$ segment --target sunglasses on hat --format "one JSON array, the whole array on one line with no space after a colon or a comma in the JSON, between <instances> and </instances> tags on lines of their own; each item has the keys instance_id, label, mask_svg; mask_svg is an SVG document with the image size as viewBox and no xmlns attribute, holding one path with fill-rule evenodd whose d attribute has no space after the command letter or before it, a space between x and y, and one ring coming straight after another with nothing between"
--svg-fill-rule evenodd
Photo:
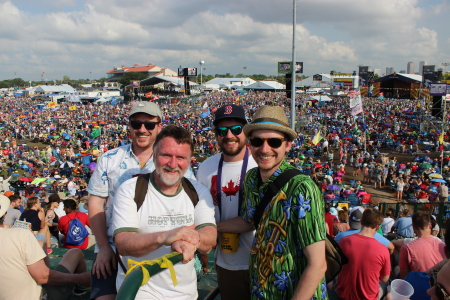
<instances>
[{"instance_id":1,"label":"sunglasses on hat","mask_svg":"<svg viewBox=\"0 0 450 300\"><path fill-rule=\"evenodd\" d=\"M241 125L236 125L234 126L227 127L225 126L217 127L216 130L219 136L223 137L227 135L229 129L233 135L238 135L242 132L243 128L243 126Z\"/></svg>"},{"instance_id":2,"label":"sunglasses on hat","mask_svg":"<svg viewBox=\"0 0 450 300\"><path fill-rule=\"evenodd\" d=\"M138 130L142 127L143 123L145 127L147 130L153 130L159 122L150 122L152 121L144 122L136 120L130 120L130 125L134 130Z\"/></svg>"},{"instance_id":3,"label":"sunglasses on hat","mask_svg":"<svg viewBox=\"0 0 450 300\"><path fill-rule=\"evenodd\" d=\"M437 275L438 271L436 270L432 270L430 277L430 287L435 287L435 291L436 297L440 300L450 300L450 296L445 290L438 282L437 284Z\"/></svg>"},{"instance_id":4,"label":"sunglasses on hat","mask_svg":"<svg viewBox=\"0 0 450 300\"><path fill-rule=\"evenodd\" d=\"M254 147L260 147L264 144L265 140L271 148L279 148L282 144L282 142L286 139L284 138L266 138L256 137L252 137L248 140L250 140L250 144Z\"/></svg>"}]
</instances>

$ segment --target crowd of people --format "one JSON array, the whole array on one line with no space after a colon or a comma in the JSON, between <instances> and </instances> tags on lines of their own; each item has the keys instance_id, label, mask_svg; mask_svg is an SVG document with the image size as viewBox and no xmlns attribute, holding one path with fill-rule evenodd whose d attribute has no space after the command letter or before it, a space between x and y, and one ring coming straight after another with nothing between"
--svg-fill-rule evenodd
<instances>
[{"instance_id":1,"label":"crowd of people","mask_svg":"<svg viewBox=\"0 0 450 300\"><path fill-rule=\"evenodd\" d=\"M63 102L57 111L35 110L30 99L5 100L2 135L2 164L4 197L0 199L4 227L0 231L0 239L8 241L8 247L21 247L22 252L29 251L23 245L31 242L38 255L28 257L17 253L22 275L28 278L33 290L29 295L39 295L42 283L50 300L55 289L66 297L72 292L78 295L90 291L91 299L114 299L123 282L130 261L144 263L175 251L182 253L182 264L173 265L178 283L175 287L170 271L154 275L136 291L138 300L167 298L194 299L198 296L193 259L196 252L203 259L215 247L218 285L223 299L328 299L329 290L336 290L340 299L380 299L386 292L382 283L397 278L406 278L414 272L436 271L435 265L450 256L443 242L432 236L431 215L421 212L403 217L411 219L412 234L400 230L405 223L400 217L387 232L383 232L385 220L378 209L358 206L348 209L336 208L324 198L332 184L342 187L343 203L353 192L361 192L362 184L355 181L349 188L342 186L347 166L353 166L355 174L363 173L364 184L373 182L376 189L388 184L401 191L396 200L407 200L409 190L427 191L429 201L448 201L448 196L433 179L436 173L445 183L444 157L432 161L429 151L443 151L445 146L438 132L425 132L412 125L421 109L419 101L366 100L364 118L350 116L345 99L336 98L330 104L312 103L310 107L298 99L300 115L315 118L297 131L290 129L286 99L280 94L271 92L240 94L231 92L206 94L199 103L156 104L151 102L135 102L130 105L104 106L85 105L72 112ZM326 283L325 241L327 232L333 236L349 260L335 282ZM45 255L53 236L61 238L63 247L73 248L57 269L49 271ZM449 291L448 264L441 263L442 269L437 275L437 284L428 287L433 299L440 299L437 293ZM84 260L78 251L94 244L96 256L88 279ZM390 147L391 151L411 152L411 163L400 163L380 151ZM30 182L16 186L12 196L10 191L18 169L23 169L19 176L32 178ZM17 142L30 139L48 143L47 149L41 149ZM193 174L191 167L194 154L208 157ZM29 234L14 238L12 232L22 230L19 226L30 226ZM391 251L394 255L398 247L398 272L391 263ZM37 277L35 266L46 272L45 280ZM396 245L387 238L405 238L402 245ZM14 285L8 287L8 295L19 295ZM7 274L11 265L5 263L0 272ZM55 272L70 273L58 280ZM22 206L27 208L18 216L16 210ZM392 228L397 228L396 237L390 236ZM91 233L84 233L85 226L90 227ZM429 255L423 263L424 251ZM81 238L80 245L72 241ZM390 211L390 218L398 213ZM316 161L325 156L325 162ZM369 248L371 253L360 251Z\"/></svg>"}]
</instances>

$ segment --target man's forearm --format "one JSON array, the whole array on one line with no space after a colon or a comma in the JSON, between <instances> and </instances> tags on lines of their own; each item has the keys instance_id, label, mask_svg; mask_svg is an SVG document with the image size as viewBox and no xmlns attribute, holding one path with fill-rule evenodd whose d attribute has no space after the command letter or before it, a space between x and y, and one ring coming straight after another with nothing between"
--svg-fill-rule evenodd
<instances>
[{"instance_id":1,"label":"man's forearm","mask_svg":"<svg viewBox=\"0 0 450 300\"><path fill-rule=\"evenodd\" d=\"M209 253L216 244L217 242L217 230L215 227L211 226L207 226L201 228L197 230L200 236L200 242L197 249L200 253Z\"/></svg>"},{"instance_id":2,"label":"man's forearm","mask_svg":"<svg viewBox=\"0 0 450 300\"><path fill-rule=\"evenodd\" d=\"M228 220L217 223L217 231L221 233L242 233L247 232L255 230L254 229L253 225L247 222L240 216L236 217Z\"/></svg>"},{"instance_id":3,"label":"man's forearm","mask_svg":"<svg viewBox=\"0 0 450 300\"><path fill-rule=\"evenodd\" d=\"M157 249L163 245L163 241L164 239L163 235L165 232L139 234L135 232L122 232L116 234L114 239L116 246L119 251L120 255L139 257L149 253Z\"/></svg>"},{"instance_id":4,"label":"man's forearm","mask_svg":"<svg viewBox=\"0 0 450 300\"><path fill-rule=\"evenodd\" d=\"M99 248L105 247L109 245L106 229L106 219L104 210L103 203L98 203L99 201L97 198L95 204L91 199L89 202L89 208L88 213L89 217L90 227L92 231L96 238L96 242Z\"/></svg>"}]
</instances>

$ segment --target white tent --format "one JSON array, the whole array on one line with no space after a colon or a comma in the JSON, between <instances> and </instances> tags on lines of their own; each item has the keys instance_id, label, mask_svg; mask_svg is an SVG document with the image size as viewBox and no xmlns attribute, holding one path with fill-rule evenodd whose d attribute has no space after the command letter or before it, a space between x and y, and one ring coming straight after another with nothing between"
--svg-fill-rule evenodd
<instances>
[{"instance_id":1,"label":"white tent","mask_svg":"<svg viewBox=\"0 0 450 300\"><path fill-rule=\"evenodd\" d=\"M285 89L285 85L275 81L259 81L244 87L244 90L251 90L249 89L258 90L281 90Z\"/></svg>"},{"instance_id":2,"label":"white tent","mask_svg":"<svg viewBox=\"0 0 450 300\"><path fill-rule=\"evenodd\" d=\"M325 95L321 96L310 96L306 98L302 99L305 101L330 101L334 100L329 97Z\"/></svg>"},{"instance_id":3,"label":"white tent","mask_svg":"<svg viewBox=\"0 0 450 300\"><path fill-rule=\"evenodd\" d=\"M69 85L65 84L62 85L54 86L41 85L37 87L36 86L35 93L44 93L48 94L55 93L75 93L75 89Z\"/></svg>"}]
</instances>

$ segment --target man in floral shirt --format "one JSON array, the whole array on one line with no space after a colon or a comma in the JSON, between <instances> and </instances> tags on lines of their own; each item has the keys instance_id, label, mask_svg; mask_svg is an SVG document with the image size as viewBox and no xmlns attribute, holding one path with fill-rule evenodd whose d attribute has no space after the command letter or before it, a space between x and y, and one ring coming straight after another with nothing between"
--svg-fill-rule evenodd
<instances>
[{"instance_id":1,"label":"man in floral shirt","mask_svg":"<svg viewBox=\"0 0 450 300\"><path fill-rule=\"evenodd\" d=\"M249 270L251 281L251 287L252 299L328 299L326 290L325 275L326 268L325 251L325 241L324 202L322 194L317 186L308 176L298 175L290 179L272 199L266 207L258 224L254 224L254 215L256 207L264 196L270 183L274 181L282 172L293 167L285 161L286 152L291 148L292 141L297 138L297 133L289 127L286 115L282 107L262 106L255 114L251 123L244 127L245 134L249 137L251 153L259 167L247 172L244 183L244 200L241 210L241 217L231 219L235 232L244 232L256 227L256 232L251 251ZM227 232L232 232L231 227Z\"/></svg>"}]
</instances>

